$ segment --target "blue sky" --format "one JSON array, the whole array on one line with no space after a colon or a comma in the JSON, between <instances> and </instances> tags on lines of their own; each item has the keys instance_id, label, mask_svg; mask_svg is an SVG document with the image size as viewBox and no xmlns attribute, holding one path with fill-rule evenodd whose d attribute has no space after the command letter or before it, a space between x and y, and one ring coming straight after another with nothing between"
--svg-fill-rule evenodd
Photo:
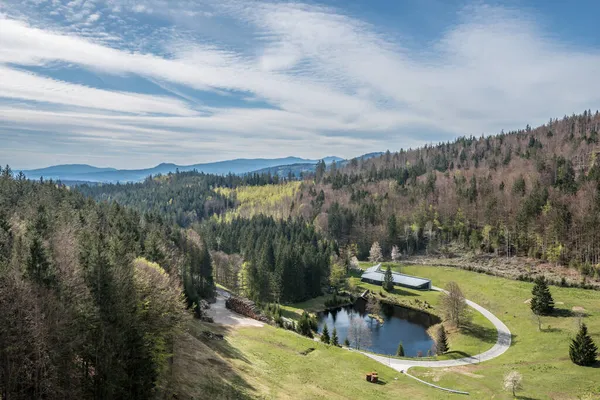
<instances>
[{"instance_id":1,"label":"blue sky","mask_svg":"<svg viewBox=\"0 0 600 400\"><path fill-rule=\"evenodd\" d=\"M147 167L163 162L189 164L244 157L277 157L291 155L314 158L332 155L351 157L372 151L395 150L453 139L458 136L488 134L547 122L549 118L600 107L600 38L596 21L600 6L597 2L522 1L370 0L331 0L324 2L161 0L138 1L105 0L0 0L0 162L22 169L62 163L78 163L125 168Z\"/></svg>"}]
</instances>

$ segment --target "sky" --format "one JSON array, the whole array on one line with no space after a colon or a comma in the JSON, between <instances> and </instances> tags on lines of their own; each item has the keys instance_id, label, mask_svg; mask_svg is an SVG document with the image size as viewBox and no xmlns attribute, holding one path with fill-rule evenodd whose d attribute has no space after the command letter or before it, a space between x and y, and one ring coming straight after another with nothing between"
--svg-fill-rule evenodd
<instances>
[{"instance_id":1,"label":"sky","mask_svg":"<svg viewBox=\"0 0 600 400\"><path fill-rule=\"evenodd\" d=\"M205 1L201 0L0 0L0 162L22 170L72 162L121 168L145 168L165 161L184 165L236 158L296 156L315 159L332 155L348 158L375 151L396 151L454 139L459 136L489 134L542 124L553 118L600 108L600 36L597 25L600 3L593 1L563 2L559 1L341 0L299 2L236 0Z\"/></svg>"}]
</instances>

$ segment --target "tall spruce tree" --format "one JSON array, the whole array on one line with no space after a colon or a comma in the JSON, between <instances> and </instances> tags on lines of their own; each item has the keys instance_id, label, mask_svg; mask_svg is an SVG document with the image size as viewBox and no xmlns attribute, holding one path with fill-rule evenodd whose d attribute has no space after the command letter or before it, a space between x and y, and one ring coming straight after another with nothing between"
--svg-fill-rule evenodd
<instances>
[{"instance_id":1,"label":"tall spruce tree","mask_svg":"<svg viewBox=\"0 0 600 400\"><path fill-rule=\"evenodd\" d=\"M322 331L320 339L321 341L322 342L326 344L330 344L330 339L328 327L326 323L325 324Z\"/></svg>"},{"instance_id":2,"label":"tall spruce tree","mask_svg":"<svg viewBox=\"0 0 600 400\"><path fill-rule=\"evenodd\" d=\"M39 237L35 235L30 246L29 256L27 259L27 272L30 279L39 284L50 285L54 279L54 275L44 247Z\"/></svg>"},{"instance_id":3,"label":"tall spruce tree","mask_svg":"<svg viewBox=\"0 0 600 400\"><path fill-rule=\"evenodd\" d=\"M392 271L389 265L387 268L384 276L383 287L386 291L390 292L393 290L394 286Z\"/></svg>"},{"instance_id":4,"label":"tall spruce tree","mask_svg":"<svg viewBox=\"0 0 600 400\"><path fill-rule=\"evenodd\" d=\"M339 341L336 328L334 327L332 332L330 340L330 344L334 346L339 346Z\"/></svg>"},{"instance_id":5,"label":"tall spruce tree","mask_svg":"<svg viewBox=\"0 0 600 400\"><path fill-rule=\"evenodd\" d=\"M598 350L591 337L588 333L587 326L582 323L580 329L577 335L572 341L569 351L570 357L573 363L582 366L588 366L593 365L596 361Z\"/></svg>"},{"instance_id":6,"label":"tall spruce tree","mask_svg":"<svg viewBox=\"0 0 600 400\"><path fill-rule=\"evenodd\" d=\"M437 354L442 354L447 353L449 349L447 337L443 323L438 330L437 334L436 343L436 350Z\"/></svg>"},{"instance_id":7,"label":"tall spruce tree","mask_svg":"<svg viewBox=\"0 0 600 400\"><path fill-rule=\"evenodd\" d=\"M550 291L546 281L544 277L538 277L535 281L534 287L532 291L533 296L530 305L533 312L538 315L548 315L553 311L554 307L554 302Z\"/></svg>"}]
</instances>

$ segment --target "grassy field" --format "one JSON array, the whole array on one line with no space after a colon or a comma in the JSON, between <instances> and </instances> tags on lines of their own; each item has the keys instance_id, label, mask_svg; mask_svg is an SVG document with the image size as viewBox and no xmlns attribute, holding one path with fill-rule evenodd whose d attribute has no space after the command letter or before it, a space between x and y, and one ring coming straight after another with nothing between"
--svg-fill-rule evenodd
<instances>
[{"instance_id":1,"label":"grassy field","mask_svg":"<svg viewBox=\"0 0 600 400\"><path fill-rule=\"evenodd\" d=\"M174 356L173 373L175 380L172 392L178 399L209 399L213 400L274 399L442 399L449 398L446 394L423 385L358 353L321 344L288 331L271 327L224 329L214 325L190 320L187 332L178 343ZM226 340L205 339L202 334L204 329L225 334ZM365 381L365 373L377 370L381 384L372 384Z\"/></svg>"},{"instance_id":2,"label":"grassy field","mask_svg":"<svg viewBox=\"0 0 600 400\"><path fill-rule=\"evenodd\" d=\"M416 266L402 267L403 272L432 279L434 284L442 287L450 281L458 282L467 297L490 310L506 324L513 334L513 345L503 356L480 365L450 369L411 369L411 373L439 385L470 391L473 398L512 398L502 392L502 380L505 373L513 369L522 373L524 390L520 394L523 399L600 399L600 364L595 367L578 367L569 360L568 350L571 339L578 329L578 321L571 311L573 307L584 307L586 315L584 319L596 343L600 345L600 292L569 288L550 287L558 309L554 316L542 317L543 332L538 331L538 323L532 316L527 300L531 298L531 291L533 284L499 278L451 268Z\"/></svg>"}]
</instances>

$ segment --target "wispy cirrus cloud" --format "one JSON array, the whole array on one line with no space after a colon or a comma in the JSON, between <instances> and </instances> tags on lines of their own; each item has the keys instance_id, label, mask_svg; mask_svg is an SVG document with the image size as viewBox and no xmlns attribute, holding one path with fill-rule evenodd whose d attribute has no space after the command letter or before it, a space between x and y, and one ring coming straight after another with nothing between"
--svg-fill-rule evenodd
<instances>
[{"instance_id":1,"label":"wispy cirrus cloud","mask_svg":"<svg viewBox=\"0 0 600 400\"><path fill-rule=\"evenodd\" d=\"M297 3L230 1L218 2L158 1L136 2L75 0L71 2L54 1L14 3L0 9L0 62L0 136L10 135L17 129L40 135L63 139L62 153L72 154L76 162L85 162L87 146L115 146L150 157L116 162L107 150L107 159L119 167L147 166L167 159L187 163L241 156L282 156L291 154L312 157L334 154L352 157L362 152L408 147L465 134L489 133L547 121L549 117L600 106L600 85L596 77L600 71L600 50L593 48L577 48L552 36L525 14L483 5L462 9L441 36L432 38L425 48L415 48L388 27L379 27L337 8ZM51 75L57 64L78 66L114 85L82 84L62 75L59 80ZM0 156L21 167L55 162L50 141L46 158L11 159L11 152L0 151ZM28 145L16 139L11 146Z\"/></svg>"}]
</instances>

